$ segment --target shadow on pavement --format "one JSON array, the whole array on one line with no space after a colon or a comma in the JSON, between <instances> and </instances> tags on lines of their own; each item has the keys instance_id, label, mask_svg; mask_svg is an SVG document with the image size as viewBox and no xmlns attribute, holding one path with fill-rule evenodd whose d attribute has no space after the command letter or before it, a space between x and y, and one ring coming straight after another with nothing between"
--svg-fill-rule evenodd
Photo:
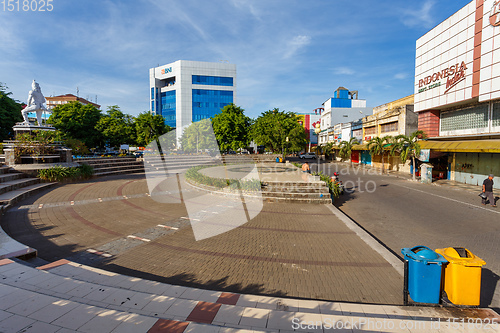
<instances>
[{"instance_id":1,"label":"shadow on pavement","mask_svg":"<svg viewBox=\"0 0 500 333\"><path fill-rule=\"evenodd\" d=\"M493 272L489 269L483 267L481 273L481 284L480 307L488 307L492 303L497 284L500 279L500 276ZM500 308L495 308L496 311L499 312Z\"/></svg>"},{"instance_id":2,"label":"shadow on pavement","mask_svg":"<svg viewBox=\"0 0 500 333\"><path fill-rule=\"evenodd\" d=\"M196 288L245 294L252 294L279 297L286 297L287 293L280 290L267 290L263 284L250 284L244 285L240 283L228 283L229 276L219 279L211 280L203 282L197 279L194 274L186 273L169 276L161 276L133 269L117 265L111 263L112 259L107 260L102 260L99 265L94 264L93 266L97 266L102 269L116 273L169 284L195 288Z\"/></svg>"}]
</instances>

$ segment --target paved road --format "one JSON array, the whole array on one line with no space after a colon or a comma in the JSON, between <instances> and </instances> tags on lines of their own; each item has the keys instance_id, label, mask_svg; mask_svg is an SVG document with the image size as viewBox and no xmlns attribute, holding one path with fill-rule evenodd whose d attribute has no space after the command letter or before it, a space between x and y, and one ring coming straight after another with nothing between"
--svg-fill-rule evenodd
<instances>
[{"instance_id":1,"label":"paved road","mask_svg":"<svg viewBox=\"0 0 500 333\"><path fill-rule=\"evenodd\" d=\"M326 163L319 166L326 173L331 174L335 171L339 172L348 192L334 204L388 247L395 253L401 256L399 249L423 244L432 248L456 247L455 246L465 247L487 262L483 270L481 305L500 308L500 209L482 205L478 193L469 191L459 191L446 186L436 186L418 183L392 176L380 175L374 170L351 168L346 163ZM312 165L313 172L317 169L317 165Z\"/></svg>"}]
</instances>

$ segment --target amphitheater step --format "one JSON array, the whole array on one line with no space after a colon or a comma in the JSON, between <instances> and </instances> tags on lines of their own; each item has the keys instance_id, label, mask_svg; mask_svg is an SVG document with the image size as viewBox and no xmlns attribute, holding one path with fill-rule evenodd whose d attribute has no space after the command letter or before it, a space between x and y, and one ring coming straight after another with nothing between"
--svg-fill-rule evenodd
<instances>
[{"instance_id":1,"label":"amphitheater step","mask_svg":"<svg viewBox=\"0 0 500 333\"><path fill-rule=\"evenodd\" d=\"M41 181L37 178L21 178L9 181L0 183L0 194L19 189L28 186L36 184L40 182Z\"/></svg>"},{"instance_id":2,"label":"amphitheater step","mask_svg":"<svg viewBox=\"0 0 500 333\"><path fill-rule=\"evenodd\" d=\"M0 175L2 175L8 173L12 170L11 167L0 164Z\"/></svg>"},{"instance_id":3,"label":"amphitheater step","mask_svg":"<svg viewBox=\"0 0 500 333\"><path fill-rule=\"evenodd\" d=\"M322 198L295 198L273 197L263 197L263 201L271 203L293 203L314 204L332 204L332 200L330 199L330 195L328 194L329 195Z\"/></svg>"},{"instance_id":4,"label":"amphitheater step","mask_svg":"<svg viewBox=\"0 0 500 333\"><path fill-rule=\"evenodd\" d=\"M18 179L20 179L26 177L26 175L22 173L18 172L8 172L10 173L6 173L0 174L0 184Z\"/></svg>"},{"instance_id":5,"label":"amphitheater step","mask_svg":"<svg viewBox=\"0 0 500 333\"><path fill-rule=\"evenodd\" d=\"M94 173L95 176L101 176L116 175L120 174L137 173L144 173L144 168L142 167L135 167L137 168L132 168L117 170L118 169L109 170L103 169L98 172Z\"/></svg>"},{"instance_id":6,"label":"amphitheater step","mask_svg":"<svg viewBox=\"0 0 500 333\"><path fill-rule=\"evenodd\" d=\"M24 258L36 257L37 253L36 249L31 248L25 245L20 243L13 239L4 232L2 228L0 228L0 259L11 258L15 258L19 257Z\"/></svg>"},{"instance_id":7,"label":"amphitheater step","mask_svg":"<svg viewBox=\"0 0 500 333\"><path fill-rule=\"evenodd\" d=\"M6 205L7 208L13 205L19 201L34 194L38 193L38 192L53 186L58 183L37 183L39 184L28 185L30 186L23 187L19 189L0 194L0 205Z\"/></svg>"}]
</instances>

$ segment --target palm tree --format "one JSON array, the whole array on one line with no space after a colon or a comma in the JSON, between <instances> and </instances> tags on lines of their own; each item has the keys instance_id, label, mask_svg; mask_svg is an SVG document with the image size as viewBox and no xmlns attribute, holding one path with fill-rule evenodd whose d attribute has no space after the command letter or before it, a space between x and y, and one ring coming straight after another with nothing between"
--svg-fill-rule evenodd
<instances>
[{"instance_id":1,"label":"palm tree","mask_svg":"<svg viewBox=\"0 0 500 333\"><path fill-rule=\"evenodd\" d=\"M342 141L339 146L340 148L339 155L344 159L348 158L349 156L351 168L352 166L352 158L351 158L353 146L359 144L359 141L355 138L350 138L350 140L348 141Z\"/></svg>"},{"instance_id":2,"label":"palm tree","mask_svg":"<svg viewBox=\"0 0 500 333\"><path fill-rule=\"evenodd\" d=\"M324 145L323 149L325 154L325 158L331 154L334 147L335 147L335 143L333 142L328 142L328 143Z\"/></svg>"},{"instance_id":3,"label":"palm tree","mask_svg":"<svg viewBox=\"0 0 500 333\"><path fill-rule=\"evenodd\" d=\"M391 144L392 138L391 136L386 136L382 137L373 137L373 138L369 140L367 148L372 156L377 155L381 155L382 165L382 172L383 174L385 169L384 164L384 154L387 144Z\"/></svg>"},{"instance_id":4,"label":"palm tree","mask_svg":"<svg viewBox=\"0 0 500 333\"><path fill-rule=\"evenodd\" d=\"M420 155L421 146L418 142L419 139L425 139L427 136L425 132L420 130L413 132L410 136L402 135L398 135L395 139L396 144L392 147L391 152L399 152L401 160L404 164L410 157L412 159L413 171L413 179L415 182L416 178L415 158Z\"/></svg>"}]
</instances>

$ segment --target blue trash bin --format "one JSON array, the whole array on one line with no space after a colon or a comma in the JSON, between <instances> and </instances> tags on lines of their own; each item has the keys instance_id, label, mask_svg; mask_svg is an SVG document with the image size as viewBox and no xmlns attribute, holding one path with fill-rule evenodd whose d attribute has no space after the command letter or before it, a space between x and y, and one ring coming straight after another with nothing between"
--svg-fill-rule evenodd
<instances>
[{"instance_id":1,"label":"blue trash bin","mask_svg":"<svg viewBox=\"0 0 500 333\"><path fill-rule=\"evenodd\" d=\"M420 245L412 248L403 248L401 251L404 256L404 259L408 261L408 291L410 296L413 301L421 303L425 303L440 304L442 267L442 266L448 262L443 256L425 246Z\"/></svg>"}]
</instances>

